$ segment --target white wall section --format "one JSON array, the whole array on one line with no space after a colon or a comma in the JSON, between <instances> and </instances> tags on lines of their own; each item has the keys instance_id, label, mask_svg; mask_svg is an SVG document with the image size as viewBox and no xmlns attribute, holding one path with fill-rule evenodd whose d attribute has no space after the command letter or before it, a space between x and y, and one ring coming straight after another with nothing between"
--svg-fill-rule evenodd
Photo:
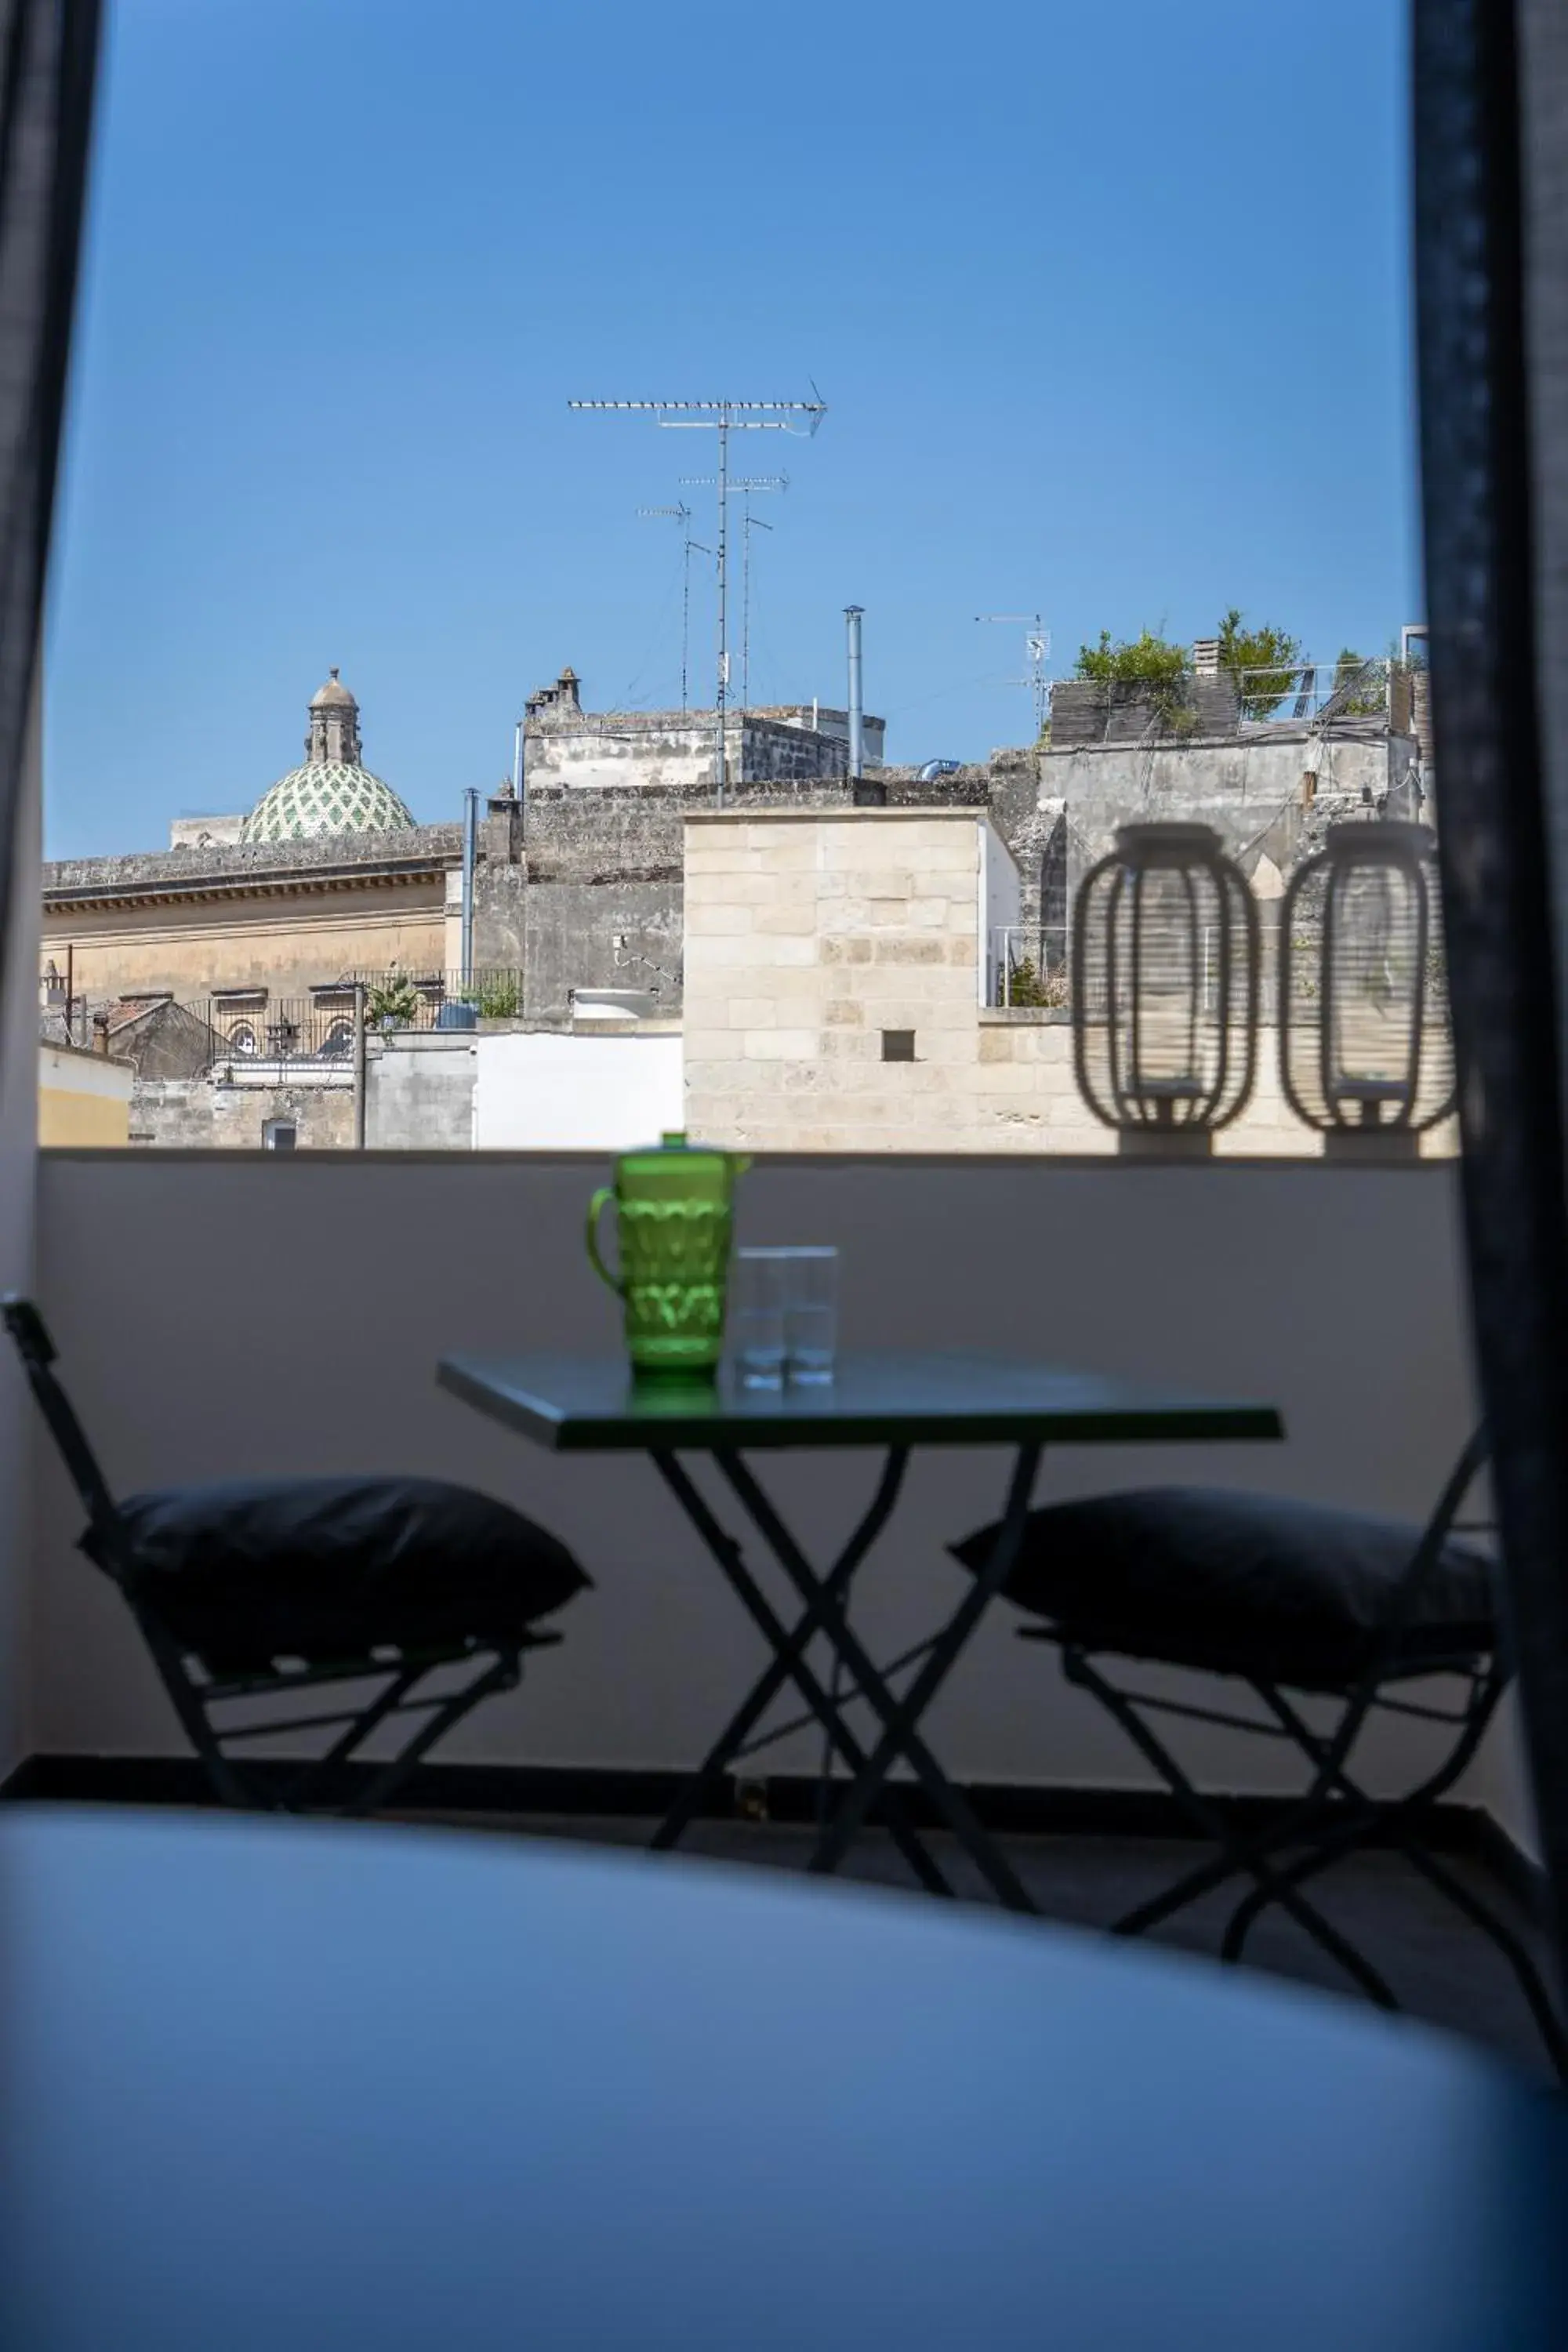
<instances>
[{"instance_id":1,"label":"white wall section","mask_svg":"<svg viewBox=\"0 0 1568 2352\"><path fill-rule=\"evenodd\" d=\"M478 1035L474 1141L479 1150L590 1150L618 1151L658 1141L661 1132L683 1126L683 1041L678 1029L670 1034L605 1035L517 1032Z\"/></svg>"}]
</instances>

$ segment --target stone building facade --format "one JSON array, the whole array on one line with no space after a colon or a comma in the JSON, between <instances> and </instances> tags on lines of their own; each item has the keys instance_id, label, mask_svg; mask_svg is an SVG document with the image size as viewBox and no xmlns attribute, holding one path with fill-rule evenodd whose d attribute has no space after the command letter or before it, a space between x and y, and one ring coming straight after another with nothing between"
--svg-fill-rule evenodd
<instances>
[{"instance_id":1,"label":"stone building facade","mask_svg":"<svg viewBox=\"0 0 1568 2352\"><path fill-rule=\"evenodd\" d=\"M569 667L527 700L524 727L524 771L531 795L535 789L596 789L620 787L690 790L714 786L717 768L717 717L713 709L590 713L582 709L578 675ZM725 771L729 782L800 782L843 778L848 773L848 712L815 703L730 709L725 721ZM868 774L883 766L885 720L868 716L863 721L863 765Z\"/></svg>"}]
</instances>

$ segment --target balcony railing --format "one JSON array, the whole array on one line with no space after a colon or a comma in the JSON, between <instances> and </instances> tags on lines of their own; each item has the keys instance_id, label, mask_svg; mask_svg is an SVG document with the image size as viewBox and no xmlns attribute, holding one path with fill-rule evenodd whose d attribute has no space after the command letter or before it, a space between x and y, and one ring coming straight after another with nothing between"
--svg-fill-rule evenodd
<instances>
[{"instance_id":1,"label":"balcony railing","mask_svg":"<svg viewBox=\"0 0 1568 2352\"><path fill-rule=\"evenodd\" d=\"M997 927L991 931L987 958L987 1006L997 1009L1069 1013L1073 1004L1070 982L1070 928L1066 925L1045 925ZM1271 929L1267 928L1259 985L1259 1019L1266 1026L1278 1020L1279 982L1278 952ZM1217 936L1212 926L1204 928L1198 947L1202 961L1199 977L1200 1003L1206 1013L1215 1009L1219 985ZM1307 946L1304 926L1297 942L1299 951Z\"/></svg>"},{"instance_id":2,"label":"balcony railing","mask_svg":"<svg viewBox=\"0 0 1568 2352\"><path fill-rule=\"evenodd\" d=\"M209 997L188 1007L211 1033L207 1066L310 1066L324 1072L353 1069L357 989L363 988L366 1031L372 1035L476 1027L484 1021L515 1019L522 1007L522 972L516 968L481 968L466 977L458 973L359 972L312 992L310 997L278 998L260 989L249 994L236 991Z\"/></svg>"},{"instance_id":3,"label":"balcony railing","mask_svg":"<svg viewBox=\"0 0 1568 2352\"><path fill-rule=\"evenodd\" d=\"M1024 1010L1066 1010L1070 1003L1068 985L1068 927L1065 924L999 926L991 930L987 956L986 1003L992 1007Z\"/></svg>"}]
</instances>

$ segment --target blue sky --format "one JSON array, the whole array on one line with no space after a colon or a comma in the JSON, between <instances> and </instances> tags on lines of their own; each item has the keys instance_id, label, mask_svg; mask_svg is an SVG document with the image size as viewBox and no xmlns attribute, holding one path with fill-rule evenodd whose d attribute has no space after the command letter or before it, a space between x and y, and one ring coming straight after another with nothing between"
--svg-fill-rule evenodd
<instances>
[{"instance_id":1,"label":"blue sky","mask_svg":"<svg viewBox=\"0 0 1568 2352\"><path fill-rule=\"evenodd\" d=\"M568 414L571 396L825 396L831 413L813 442L755 434L735 443L742 469L791 474L756 542L752 699L844 698L843 605L865 605L867 706L888 716L889 757L973 756L1029 734L1021 630L976 626L976 613L1043 610L1059 671L1098 630L1206 635L1230 603L1293 630L1314 654L1377 649L1416 611L1401 4L1334 0L1288 12L1245 0L1123 0L1114 8L1000 0L926 12L897 0L713 14L608 0L113 0L51 606L47 735L47 847L57 856L162 845L174 814L244 807L300 757L307 698L334 662L362 701L366 761L430 821L504 772L522 694L571 661L594 709L679 700L680 546L675 526L637 519L712 464L710 436ZM711 586L694 562L693 680L711 700Z\"/></svg>"}]
</instances>

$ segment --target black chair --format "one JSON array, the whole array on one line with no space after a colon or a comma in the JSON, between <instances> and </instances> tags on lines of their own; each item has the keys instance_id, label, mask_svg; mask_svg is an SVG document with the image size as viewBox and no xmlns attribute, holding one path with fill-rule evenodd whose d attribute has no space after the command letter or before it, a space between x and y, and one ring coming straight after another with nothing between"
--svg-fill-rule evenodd
<instances>
[{"instance_id":1,"label":"black chair","mask_svg":"<svg viewBox=\"0 0 1568 2352\"><path fill-rule=\"evenodd\" d=\"M1426 1528L1253 1494L1181 1488L1146 1489L1059 1504L1033 1511L1005 1596L1041 1622L1020 1629L1023 1637L1057 1645L1067 1681L1099 1698L1157 1771L1215 1856L1114 1923L1113 1933L1140 1935L1236 1876L1251 1882L1223 1937L1223 1958L1238 1960L1256 1919L1272 1905L1286 1910L1379 2006L1400 2006L1384 1976L1302 1892L1307 1883L1356 1847L1393 1848L1490 1939L1510 1965L1559 2074L1568 2081L1568 2042L1531 1954L1505 1921L1432 1850L1435 1809L1472 1759L1512 1675L1493 1556L1459 1512L1488 1456L1484 1433L1467 1445ZM1148 1719L1165 1714L1294 1743L1310 1769L1306 1787L1247 1832L1195 1786ZM1374 1798L1352 1775L1357 1740L1378 1713L1417 1718L1442 1728L1443 1760L1403 1796ZM1126 1686L1127 1661L1197 1669L1246 1684L1263 1709L1252 1716ZM984 1528L951 1549L972 1570L988 1557L994 1530ZM1453 1698L1410 1697L1407 1685L1442 1676ZM1309 1719L1325 1699L1338 1706L1328 1728Z\"/></svg>"},{"instance_id":2,"label":"black chair","mask_svg":"<svg viewBox=\"0 0 1568 2352\"><path fill-rule=\"evenodd\" d=\"M36 1306L10 1296L3 1318L89 1517L80 1548L121 1589L219 1802L273 1810L365 1813L390 1801L417 1762L477 1704L520 1683L523 1653L556 1644L562 1636L537 1624L591 1581L565 1546L507 1506L454 1484L416 1477L358 1477L245 1482L152 1490L116 1503L55 1370L56 1350ZM226 1748L303 1732L339 1735L311 1758L238 1761ZM420 1717L391 1759L370 1763L357 1754L371 1734L398 1717ZM287 1698L325 1685L326 1711L235 1715L237 1703Z\"/></svg>"}]
</instances>

